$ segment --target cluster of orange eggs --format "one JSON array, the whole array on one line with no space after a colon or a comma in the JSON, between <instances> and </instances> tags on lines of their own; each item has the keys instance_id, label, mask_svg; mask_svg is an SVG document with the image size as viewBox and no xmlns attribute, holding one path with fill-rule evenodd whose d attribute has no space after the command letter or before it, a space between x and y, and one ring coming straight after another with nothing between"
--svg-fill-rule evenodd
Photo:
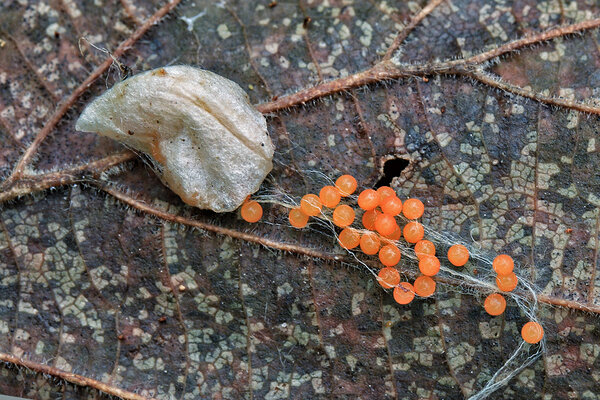
<instances>
[{"instance_id":1,"label":"cluster of orange eggs","mask_svg":"<svg viewBox=\"0 0 600 400\"><path fill-rule=\"evenodd\" d=\"M400 304L408 304L417 296L428 297L434 294L436 287L435 275L440 271L441 263L437 256L434 242L424 239L425 230L422 224L417 221L424 213L424 204L418 199L411 198L402 202L391 187L383 186L376 190L370 189L363 190L358 196L357 203L362 215L361 220L364 230L351 227L356 218L356 212L350 205L340 204L342 199L350 196L357 190L357 180L350 175L343 175L337 179L334 186L324 186L318 194L307 194L303 196L298 207L291 209L288 216L290 224L296 228L304 228L308 223L310 217L325 218L324 207L332 209L331 222L342 230L338 235L338 243L345 249L350 250L358 248L367 255L377 255L383 267L378 272L378 282L385 289L393 289L394 300ZM494 259L492 266L497 275L496 282L498 289L503 292L510 292L516 288L518 280L513 271L514 261L509 255L501 254ZM414 245L414 251L421 275L412 283L401 280L400 272L395 268L400 262L402 253L396 244L403 238L408 245ZM447 255L448 261L456 267L462 267L468 262L470 254L467 248L461 244L455 244L449 248ZM500 293L492 293L484 300L484 308L492 316L502 315L506 307L506 300ZM241 207L242 218L249 222L257 222L262 216L262 209L259 203L253 200L247 200ZM543 329L539 323L532 321L522 327L522 338L529 343L538 343L543 337ZM398 218L403 222L403 226L399 225Z\"/></svg>"}]
</instances>

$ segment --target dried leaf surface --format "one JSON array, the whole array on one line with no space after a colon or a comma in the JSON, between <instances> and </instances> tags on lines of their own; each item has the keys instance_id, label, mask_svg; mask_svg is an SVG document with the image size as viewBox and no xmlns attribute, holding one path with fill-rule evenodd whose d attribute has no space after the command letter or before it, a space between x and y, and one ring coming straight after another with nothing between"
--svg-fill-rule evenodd
<instances>
[{"instance_id":1,"label":"dried leaf surface","mask_svg":"<svg viewBox=\"0 0 600 400\"><path fill-rule=\"evenodd\" d=\"M67 0L54 2L7 1L0 12L0 231L0 359L9 362L0 369L0 393L36 398L92 398L99 392L131 398L424 398L459 399L476 393L520 342L519 329L528 320L511 302L503 317L491 318L482 310L483 293L468 293L454 284L443 285L436 298L401 307L364 272L336 259L343 255L329 236L317 230L292 230L281 207L266 205L264 222L250 227L235 214L218 215L189 208L159 182L146 165L112 140L74 131L74 121L88 101L131 69L136 72L172 63L195 64L238 82L269 117L269 131L276 147L275 168L265 186L297 197L317 190L318 173L331 177L351 172L365 188L377 183L385 159L403 157L410 164L393 183L403 197L417 196L427 204L425 221L430 227L476 242L492 256L503 250L515 256L520 273L529 276L541 293L540 317L546 329L547 347L544 356L491 397L527 399L594 398L598 397L600 280L597 276L600 196L597 85L600 76L597 27L600 8L589 1L523 1L299 2L138 2L134 0L85 2ZM122 68L105 53L90 43L114 53Z\"/></svg>"}]
</instances>

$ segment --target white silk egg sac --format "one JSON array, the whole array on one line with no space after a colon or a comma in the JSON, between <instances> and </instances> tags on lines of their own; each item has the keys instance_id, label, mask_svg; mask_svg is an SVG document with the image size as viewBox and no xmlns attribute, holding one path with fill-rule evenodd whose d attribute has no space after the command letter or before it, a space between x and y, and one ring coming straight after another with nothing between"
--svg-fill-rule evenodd
<instances>
[{"instance_id":1,"label":"white silk egg sac","mask_svg":"<svg viewBox=\"0 0 600 400\"><path fill-rule=\"evenodd\" d=\"M247 196L257 191L267 174L271 171L274 148L267 131L266 119L249 101L247 94L235 83L212 72L188 66L170 66L145 72L118 83L87 106L75 124L78 131L94 132L112 138L134 149L145 153L155 161L155 169L162 182L181 197L184 202L195 207L221 212L233 211L241 205Z\"/></svg>"}]
</instances>

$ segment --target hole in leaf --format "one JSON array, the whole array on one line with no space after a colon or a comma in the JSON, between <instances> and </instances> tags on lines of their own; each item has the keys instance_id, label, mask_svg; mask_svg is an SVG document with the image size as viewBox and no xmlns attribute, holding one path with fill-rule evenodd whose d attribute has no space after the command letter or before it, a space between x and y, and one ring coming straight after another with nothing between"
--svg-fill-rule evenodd
<instances>
[{"instance_id":1,"label":"hole in leaf","mask_svg":"<svg viewBox=\"0 0 600 400\"><path fill-rule=\"evenodd\" d=\"M402 171L409 165L409 161L405 159L401 158L395 158L385 161L383 167L383 174L376 184L375 183L375 188L378 188L382 186L389 186L394 178L399 177Z\"/></svg>"}]
</instances>

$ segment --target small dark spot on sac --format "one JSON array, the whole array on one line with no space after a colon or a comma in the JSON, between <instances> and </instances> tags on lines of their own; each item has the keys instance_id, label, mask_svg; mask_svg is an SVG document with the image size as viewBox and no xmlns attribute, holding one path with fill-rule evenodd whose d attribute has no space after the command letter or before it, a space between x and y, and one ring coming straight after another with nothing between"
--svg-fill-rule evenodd
<instances>
[{"instance_id":1,"label":"small dark spot on sac","mask_svg":"<svg viewBox=\"0 0 600 400\"><path fill-rule=\"evenodd\" d=\"M405 159L401 158L388 159L390 160L385 161L383 168L383 175L375 185L375 188L378 188L382 186L389 186L394 178L399 177L402 171L409 165L409 161Z\"/></svg>"},{"instance_id":2,"label":"small dark spot on sac","mask_svg":"<svg viewBox=\"0 0 600 400\"><path fill-rule=\"evenodd\" d=\"M54 36L56 39L60 38L60 33L57 31L54 32Z\"/></svg>"},{"instance_id":3,"label":"small dark spot on sac","mask_svg":"<svg viewBox=\"0 0 600 400\"><path fill-rule=\"evenodd\" d=\"M126 132L130 135L134 135L134 132L130 130L129 130Z\"/></svg>"},{"instance_id":4,"label":"small dark spot on sac","mask_svg":"<svg viewBox=\"0 0 600 400\"><path fill-rule=\"evenodd\" d=\"M163 68L162 68L155 70L153 73L153 75L158 76L165 76L167 75L167 71Z\"/></svg>"},{"instance_id":5,"label":"small dark spot on sac","mask_svg":"<svg viewBox=\"0 0 600 400\"><path fill-rule=\"evenodd\" d=\"M440 110L442 114L446 112L446 107L444 106L442 106Z\"/></svg>"},{"instance_id":6,"label":"small dark spot on sac","mask_svg":"<svg viewBox=\"0 0 600 400\"><path fill-rule=\"evenodd\" d=\"M133 71L132 70L131 68L126 65L122 64L119 64L119 67L121 71L125 76L125 79L131 76Z\"/></svg>"},{"instance_id":7,"label":"small dark spot on sac","mask_svg":"<svg viewBox=\"0 0 600 400\"><path fill-rule=\"evenodd\" d=\"M160 121L158 120L155 121L157 122L155 123L160 124Z\"/></svg>"},{"instance_id":8,"label":"small dark spot on sac","mask_svg":"<svg viewBox=\"0 0 600 400\"><path fill-rule=\"evenodd\" d=\"M307 17L304 18L303 23L303 28L306 29L310 23L312 19L310 19L312 18L307 16Z\"/></svg>"},{"instance_id":9,"label":"small dark spot on sac","mask_svg":"<svg viewBox=\"0 0 600 400\"><path fill-rule=\"evenodd\" d=\"M264 143L261 143L261 146L264 147Z\"/></svg>"}]
</instances>

